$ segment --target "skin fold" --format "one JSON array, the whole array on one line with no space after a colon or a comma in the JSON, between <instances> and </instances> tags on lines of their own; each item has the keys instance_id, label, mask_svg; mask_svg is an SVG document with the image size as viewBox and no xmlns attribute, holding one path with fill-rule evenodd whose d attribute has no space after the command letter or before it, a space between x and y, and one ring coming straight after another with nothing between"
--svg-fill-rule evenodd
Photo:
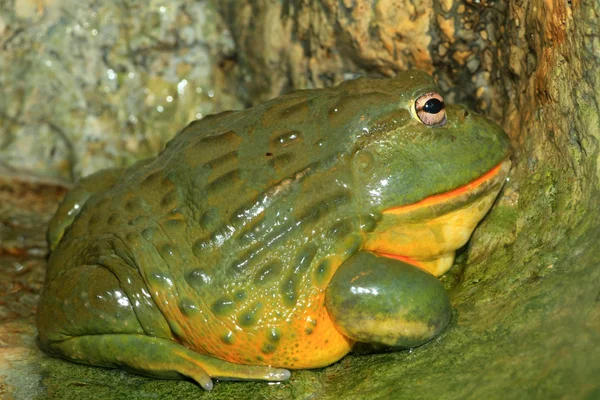
<instances>
[{"instance_id":1,"label":"skin fold","mask_svg":"<svg viewBox=\"0 0 600 400\"><path fill-rule=\"evenodd\" d=\"M436 278L451 267L455 250L463 246L498 194L510 168L508 138L498 125L462 107L445 105L428 74L411 70L389 79L358 78L328 89L298 91L244 111L224 112L193 122L176 135L157 157L139 162L126 169L102 171L85 178L66 196L50 225L48 235L51 251L45 285L38 308L37 321L41 347L50 354L85 364L119 368L163 379L191 378L205 389L212 389L212 378L279 381L289 378L289 369L324 367L346 355L357 341L407 349L427 342L445 327L451 316L449 299Z\"/></svg>"}]
</instances>

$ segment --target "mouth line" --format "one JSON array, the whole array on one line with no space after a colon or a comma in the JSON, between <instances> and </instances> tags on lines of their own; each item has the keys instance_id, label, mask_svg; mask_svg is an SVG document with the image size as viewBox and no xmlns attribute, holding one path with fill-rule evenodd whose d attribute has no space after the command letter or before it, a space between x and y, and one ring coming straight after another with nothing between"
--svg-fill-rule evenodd
<instances>
[{"instance_id":1,"label":"mouth line","mask_svg":"<svg viewBox=\"0 0 600 400\"><path fill-rule=\"evenodd\" d=\"M485 192L487 188L495 185L505 178L506 173L502 173L504 169L507 173L509 168L505 168L506 164L510 165L510 159L505 159L483 174L474 180L457 188L438 194L427 197L414 203L390 208L383 211L384 214L409 214L417 210L434 207L438 205L442 205L451 202L451 200L456 199L462 196L468 197L471 195L478 197L477 195Z\"/></svg>"},{"instance_id":2,"label":"mouth line","mask_svg":"<svg viewBox=\"0 0 600 400\"><path fill-rule=\"evenodd\" d=\"M386 221L381 230L367 242L365 248L380 256L397 259L421 268L439 277L452 266L456 249L465 245L478 223L490 209L498 195L511 166L510 158L506 158L488 171L470 182L455 189L427 197L414 203L393 208L383 211L383 216Z\"/></svg>"}]
</instances>

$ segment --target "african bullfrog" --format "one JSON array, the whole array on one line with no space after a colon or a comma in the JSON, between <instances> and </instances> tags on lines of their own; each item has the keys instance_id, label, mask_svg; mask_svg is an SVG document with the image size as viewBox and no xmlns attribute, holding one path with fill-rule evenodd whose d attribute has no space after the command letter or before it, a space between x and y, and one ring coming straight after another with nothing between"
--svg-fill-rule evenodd
<instances>
[{"instance_id":1,"label":"african bullfrog","mask_svg":"<svg viewBox=\"0 0 600 400\"><path fill-rule=\"evenodd\" d=\"M48 236L51 250L46 279L37 314L40 343L46 352L77 362L106 367L117 367L160 378L191 378L205 389L212 389L212 378L279 381L289 378L289 369L324 367L341 359L359 341L399 350L421 345L439 333L451 319L450 299L437 278L451 267L456 249L464 245L499 193L510 167L509 139L499 126L463 107L446 105L428 74L410 70L390 79L355 79L327 89L297 91L243 111L225 112L192 122L176 135L156 158L141 161L127 169L104 170L81 180L63 201L49 227Z\"/></svg>"}]
</instances>

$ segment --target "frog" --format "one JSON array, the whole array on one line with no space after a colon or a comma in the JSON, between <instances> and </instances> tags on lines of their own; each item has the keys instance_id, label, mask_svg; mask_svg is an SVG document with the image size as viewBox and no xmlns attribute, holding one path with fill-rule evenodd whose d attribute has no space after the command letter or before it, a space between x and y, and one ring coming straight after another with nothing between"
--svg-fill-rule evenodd
<instances>
[{"instance_id":1,"label":"frog","mask_svg":"<svg viewBox=\"0 0 600 400\"><path fill-rule=\"evenodd\" d=\"M215 380L258 380L276 382L288 380L291 370L321 368L337 362L361 343L395 351L420 346L439 336L452 319L452 305L440 278L452 265L457 250L464 246L499 194L511 167L510 139L499 125L461 105L447 105L430 75L411 69L390 78L359 77L329 88L299 90L244 110L223 112L195 120L178 132L158 155L124 168L106 169L84 178L67 194L50 223L47 233L50 251L46 277L36 316L40 347L49 354L82 364L121 369L161 379L187 379L210 391Z\"/></svg>"}]
</instances>

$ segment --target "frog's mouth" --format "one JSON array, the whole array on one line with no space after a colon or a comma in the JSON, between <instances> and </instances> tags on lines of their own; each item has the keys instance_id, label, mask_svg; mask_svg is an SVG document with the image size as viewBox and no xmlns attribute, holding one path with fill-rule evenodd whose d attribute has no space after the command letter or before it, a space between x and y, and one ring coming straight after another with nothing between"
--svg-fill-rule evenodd
<instances>
[{"instance_id":1,"label":"frog's mouth","mask_svg":"<svg viewBox=\"0 0 600 400\"><path fill-rule=\"evenodd\" d=\"M465 244L478 223L490 209L505 181L511 166L511 161L506 159L472 182L447 192L431 196L414 203L384 210L382 219L375 230L370 233L365 244L365 249L382 256L394 258L419 266L437 276L442 275L451 267L456 250Z\"/></svg>"}]
</instances>

